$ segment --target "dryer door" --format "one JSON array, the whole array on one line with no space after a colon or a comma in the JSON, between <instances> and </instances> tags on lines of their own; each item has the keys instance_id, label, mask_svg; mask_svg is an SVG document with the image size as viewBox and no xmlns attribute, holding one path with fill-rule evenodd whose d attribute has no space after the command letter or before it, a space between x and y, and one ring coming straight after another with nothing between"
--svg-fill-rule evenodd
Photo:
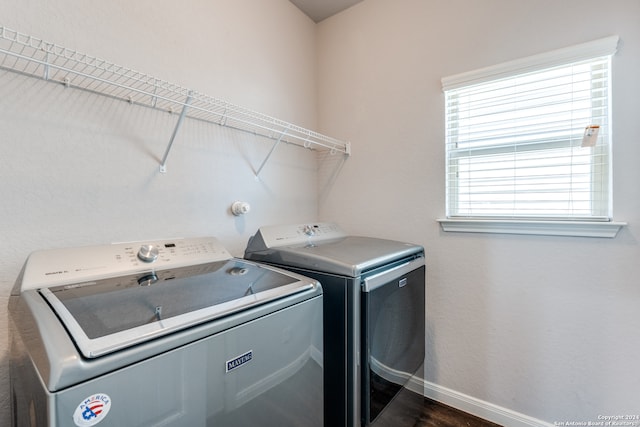
<instances>
[{"instance_id":1,"label":"dryer door","mask_svg":"<svg viewBox=\"0 0 640 427\"><path fill-rule=\"evenodd\" d=\"M363 285L362 324L362 346L363 362L362 371L363 401L362 416L364 425L371 425L385 409L393 405L393 401L396 396L423 365L425 354L425 273L424 258L420 258L406 262L366 278Z\"/></svg>"}]
</instances>

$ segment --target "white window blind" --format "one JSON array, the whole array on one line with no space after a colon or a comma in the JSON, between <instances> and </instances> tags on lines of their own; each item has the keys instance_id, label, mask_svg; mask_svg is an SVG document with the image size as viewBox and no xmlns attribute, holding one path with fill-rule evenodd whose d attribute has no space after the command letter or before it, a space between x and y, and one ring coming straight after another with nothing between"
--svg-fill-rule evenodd
<instances>
[{"instance_id":1,"label":"white window blind","mask_svg":"<svg viewBox=\"0 0 640 427\"><path fill-rule=\"evenodd\" d=\"M611 220L611 152L610 62L617 45L618 37L601 40L477 71L443 79L446 105L447 201L447 217L452 218L502 218L564 220Z\"/></svg>"}]
</instances>

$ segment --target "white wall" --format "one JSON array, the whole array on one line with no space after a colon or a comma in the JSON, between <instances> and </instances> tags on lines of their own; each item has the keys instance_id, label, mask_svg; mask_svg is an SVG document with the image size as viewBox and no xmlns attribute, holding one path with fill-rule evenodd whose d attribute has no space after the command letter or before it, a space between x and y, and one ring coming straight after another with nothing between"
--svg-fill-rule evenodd
<instances>
[{"instance_id":1,"label":"white wall","mask_svg":"<svg viewBox=\"0 0 640 427\"><path fill-rule=\"evenodd\" d=\"M262 224L308 221L317 217L317 159L309 150L281 144L256 181L253 171L258 168L273 143L231 130L186 120L168 157L167 174L159 174L159 164L178 117L0 70L0 308L0 425L9 426L8 329L6 310L9 292L29 252L38 249L167 237L216 235L233 254L241 256L249 236ZM0 0L0 25L140 71L168 81L306 127L315 128L315 25L287 0L226 0L204 1L144 0L76 1ZM238 219L228 209L235 199L251 202L252 212Z\"/></svg>"},{"instance_id":2,"label":"white wall","mask_svg":"<svg viewBox=\"0 0 640 427\"><path fill-rule=\"evenodd\" d=\"M318 25L319 130L352 140L353 154L336 177L320 180L320 218L337 220L351 232L423 243L427 252L427 385L434 391L440 387L546 422L597 421L599 415L639 414L640 354L640 191L640 147L637 128L640 94L640 3L636 0L474 0L368 0ZM622 39L613 63L614 219L630 223L615 239L443 233L435 219L444 216L444 149L442 77L611 35L618 34Z\"/></svg>"}]
</instances>

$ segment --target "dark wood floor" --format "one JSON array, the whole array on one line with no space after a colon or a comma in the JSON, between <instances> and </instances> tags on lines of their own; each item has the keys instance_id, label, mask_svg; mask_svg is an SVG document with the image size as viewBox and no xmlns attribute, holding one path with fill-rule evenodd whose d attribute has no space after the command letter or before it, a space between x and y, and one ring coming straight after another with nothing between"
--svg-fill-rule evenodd
<instances>
[{"instance_id":1,"label":"dark wood floor","mask_svg":"<svg viewBox=\"0 0 640 427\"><path fill-rule=\"evenodd\" d=\"M493 423L463 412L432 400L424 398L424 409L418 421L412 427L458 427L462 426L471 427L498 427L498 424Z\"/></svg>"},{"instance_id":2,"label":"dark wood floor","mask_svg":"<svg viewBox=\"0 0 640 427\"><path fill-rule=\"evenodd\" d=\"M386 408L375 421L374 425L377 427L501 427L496 424L463 412L443 404L424 397L421 395L402 389L394 399L393 403Z\"/></svg>"}]
</instances>

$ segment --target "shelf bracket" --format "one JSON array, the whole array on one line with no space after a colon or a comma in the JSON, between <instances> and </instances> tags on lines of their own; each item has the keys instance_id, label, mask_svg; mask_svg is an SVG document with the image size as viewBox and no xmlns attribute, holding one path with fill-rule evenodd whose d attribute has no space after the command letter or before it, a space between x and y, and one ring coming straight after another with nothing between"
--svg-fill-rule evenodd
<instances>
[{"instance_id":1,"label":"shelf bracket","mask_svg":"<svg viewBox=\"0 0 640 427\"><path fill-rule=\"evenodd\" d=\"M287 127L281 134L277 140L273 145L271 149L256 172L255 173L256 178L258 178L263 168L279 144L287 133L288 129Z\"/></svg>"},{"instance_id":2,"label":"shelf bracket","mask_svg":"<svg viewBox=\"0 0 640 427\"><path fill-rule=\"evenodd\" d=\"M166 150L161 163L160 168L160 173L166 173L166 162L176 136L181 126L192 99L192 91L189 91L185 101L181 112L173 132Z\"/></svg>"},{"instance_id":3,"label":"shelf bracket","mask_svg":"<svg viewBox=\"0 0 640 427\"><path fill-rule=\"evenodd\" d=\"M44 80L48 81L49 79L49 75L50 65L49 66L50 57L49 59L50 52L52 48L49 44L46 49L45 52L45 56L43 76Z\"/></svg>"}]
</instances>

